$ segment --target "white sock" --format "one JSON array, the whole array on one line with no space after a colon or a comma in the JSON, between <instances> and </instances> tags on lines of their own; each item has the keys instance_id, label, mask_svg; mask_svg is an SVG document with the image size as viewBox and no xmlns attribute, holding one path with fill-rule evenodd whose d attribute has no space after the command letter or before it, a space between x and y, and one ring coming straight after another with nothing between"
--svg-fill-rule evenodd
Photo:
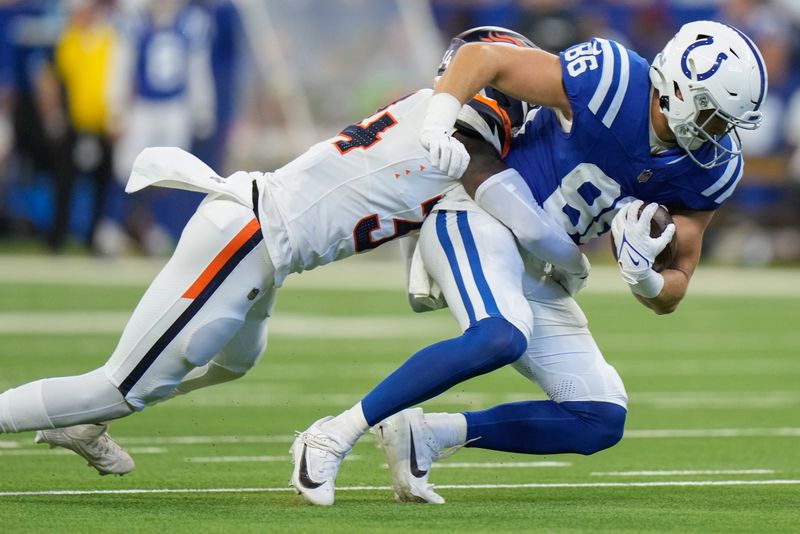
<instances>
[{"instance_id":1,"label":"white sock","mask_svg":"<svg viewBox=\"0 0 800 534\"><path fill-rule=\"evenodd\" d=\"M335 435L341 439L341 444L350 448L354 445L357 440L370 428L366 420L361 405L361 401L351 408L347 410L330 420L320 425L322 429Z\"/></svg>"},{"instance_id":2,"label":"white sock","mask_svg":"<svg viewBox=\"0 0 800 534\"><path fill-rule=\"evenodd\" d=\"M17 432L67 427L79 424L99 423L128 415L134 411L126 402L123 396L105 375L102 368L83 375L44 379L29 383L7 391L0 396L0 432Z\"/></svg>"},{"instance_id":3,"label":"white sock","mask_svg":"<svg viewBox=\"0 0 800 534\"><path fill-rule=\"evenodd\" d=\"M467 424L465 416L460 413L426 413L424 416L425 422L428 427L433 433L440 445L445 449L465 444L467 433Z\"/></svg>"},{"instance_id":4,"label":"white sock","mask_svg":"<svg viewBox=\"0 0 800 534\"><path fill-rule=\"evenodd\" d=\"M8 390L0 395L0 433L8 433L19 432L31 429L49 429L55 427L48 416L42 393L43 379Z\"/></svg>"}]
</instances>

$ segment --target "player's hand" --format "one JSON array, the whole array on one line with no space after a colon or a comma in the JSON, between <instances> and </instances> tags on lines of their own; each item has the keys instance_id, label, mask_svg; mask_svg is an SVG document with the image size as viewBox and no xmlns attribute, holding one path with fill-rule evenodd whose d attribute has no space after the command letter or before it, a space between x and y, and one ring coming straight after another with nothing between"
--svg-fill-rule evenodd
<instances>
[{"instance_id":1,"label":"player's hand","mask_svg":"<svg viewBox=\"0 0 800 534\"><path fill-rule=\"evenodd\" d=\"M443 173L457 179L463 175L470 161L470 156L463 144L451 135L462 105L460 101L452 95L447 93L436 93L430 99L422 125L419 138L421 144L427 152L431 163Z\"/></svg>"},{"instance_id":2,"label":"player's hand","mask_svg":"<svg viewBox=\"0 0 800 534\"><path fill-rule=\"evenodd\" d=\"M674 224L669 224L659 237L650 237L650 230L651 220L658 207L658 203L651 203L638 215L643 202L638 200L621 208L612 221L611 229L617 248L618 263L622 277L631 287L633 291L647 298L652 298L657 296L663 286L663 277L651 269L654 259L667 245L671 241L676 229Z\"/></svg>"},{"instance_id":3,"label":"player's hand","mask_svg":"<svg viewBox=\"0 0 800 534\"><path fill-rule=\"evenodd\" d=\"M426 150L431 163L443 173L454 178L460 178L465 172L470 161L470 157L468 152L462 143L455 138L444 131L428 130L423 130L420 135L419 140L422 145Z\"/></svg>"},{"instance_id":4,"label":"player's hand","mask_svg":"<svg viewBox=\"0 0 800 534\"><path fill-rule=\"evenodd\" d=\"M589 260L583 253L581 255L584 270L580 273L569 273L561 269L553 268L551 275L554 281L560 285L569 295L573 297L582 289L586 286L591 267Z\"/></svg>"}]
</instances>

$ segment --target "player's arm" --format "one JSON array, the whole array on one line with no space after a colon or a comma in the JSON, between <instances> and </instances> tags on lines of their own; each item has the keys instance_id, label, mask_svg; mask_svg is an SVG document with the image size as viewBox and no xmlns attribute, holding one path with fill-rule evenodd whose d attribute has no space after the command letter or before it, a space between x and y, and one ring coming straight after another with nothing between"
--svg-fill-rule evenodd
<instances>
[{"instance_id":1,"label":"player's arm","mask_svg":"<svg viewBox=\"0 0 800 534\"><path fill-rule=\"evenodd\" d=\"M429 154L432 163L445 173L454 177L461 177L469 161L469 155L461 143L449 136L461 107L485 86L490 85L512 97L534 104L559 109L568 120L573 116L563 83L560 57L538 49L523 48L497 43L467 43L459 49L447 69L437 83L420 132L420 141Z\"/></svg>"},{"instance_id":2,"label":"player's arm","mask_svg":"<svg viewBox=\"0 0 800 534\"><path fill-rule=\"evenodd\" d=\"M671 266L662 272L664 284L658 295L652 298L646 298L634 293L640 302L658 314L665 314L672 313L686 294L689 282L700 260L703 235L713 216L714 211L686 211L672 213L673 221L675 225L678 245L676 255Z\"/></svg>"},{"instance_id":3,"label":"player's arm","mask_svg":"<svg viewBox=\"0 0 800 534\"><path fill-rule=\"evenodd\" d=\"M470 152L472 158L462 180L467 191L483 209L511 230L522 248L532 255L554 266L554 278L572 296L584 286L590 270L589 262L562 226L538 205L529 188L519 173L499 159L494 148L486 142L460 134L456 134Z\"/></svg>"},{"instance_id":4,"label":"player's arm","mask_svg":"<svg viewBox=\"0 0 800 534\"><path fill-rule=\"evenodd\" d=\"M571 118L571 108L563 84L561 63L558 56L539 49L525 48L495 43L467 43L459 49L447 69L437 83L434 94L449 94L463 105L485 86L490 85L508 95L533 104L559 109L567 119Z\"/></svg>"}]
</instances>

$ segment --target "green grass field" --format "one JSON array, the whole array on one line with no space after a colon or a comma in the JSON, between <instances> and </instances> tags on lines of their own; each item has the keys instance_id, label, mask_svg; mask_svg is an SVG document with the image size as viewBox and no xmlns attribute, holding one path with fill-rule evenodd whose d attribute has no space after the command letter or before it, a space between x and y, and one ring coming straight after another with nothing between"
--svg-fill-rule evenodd
<instances>
[{"instance_id":1,"label":"green grass field","mask_svg":"<svg viewBox=\"0 0 800 534\"><path fill-rule=\"evenodd\" d=\"M358 258L359 273L347 280L342 269L326 269L290 281L279 296L269 347L263 360L245 379L177 398L112 424L112 433L136 457L137 469L126 477L100 477L77 456L32 445L33 433L0 436L0 532L259 532L490 531L603 532L607 531L800 532L800 291L800 272L709 272L675 314L657 318L628 295L614 272L599 270L600 287L589 287L579 298L601 349L624 378L631 401L626 437L614 448L590 457L571 455L536 457L467 449L436 465L431 477L448 501L443 507L394 503L381 453L369 436L358 444L340 472L336 506L322 509L307 505L287 487L291 467L287 451L295 430L303 430L316 418L348 408L393 368L421 346L458 332L448 311L416 316L406 307L401 274ZM81 373L102 365L154 268L69 260L1 258L0 263L0 391L39 377ZM508 368L463 384L425 405L427 410L456 411L542 396L538 389Z\"/></svg>"}]
</instances>

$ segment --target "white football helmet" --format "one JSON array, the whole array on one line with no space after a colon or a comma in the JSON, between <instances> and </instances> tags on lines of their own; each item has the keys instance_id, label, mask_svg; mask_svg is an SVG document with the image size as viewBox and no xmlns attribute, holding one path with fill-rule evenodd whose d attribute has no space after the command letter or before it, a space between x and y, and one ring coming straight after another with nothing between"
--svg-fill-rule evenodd
<instances>
[{"instance_id":1,"label":"white football helmet","mask_svg":"<svg viewBox=\"0 0 800 534\"><path fill-rule=\"evenodd\" d=\"M734 27L711 21L696 21L684 25L656 57L650 68L650 80L660 96L660 106L678 143L695 163L706 169L727 163L741 154L741 145L736 128L757 129L762 121L761 106L767 93L767 74L763 58L753 41ZM701 162L692 152L706 142L711 142L714 148L713 158ZM722 119L726 125L724 135L714 135L705 129L716 119ZM721 143L727 132L733 135L732 145L729 149Z\"/></svg>"}]
</instances>

